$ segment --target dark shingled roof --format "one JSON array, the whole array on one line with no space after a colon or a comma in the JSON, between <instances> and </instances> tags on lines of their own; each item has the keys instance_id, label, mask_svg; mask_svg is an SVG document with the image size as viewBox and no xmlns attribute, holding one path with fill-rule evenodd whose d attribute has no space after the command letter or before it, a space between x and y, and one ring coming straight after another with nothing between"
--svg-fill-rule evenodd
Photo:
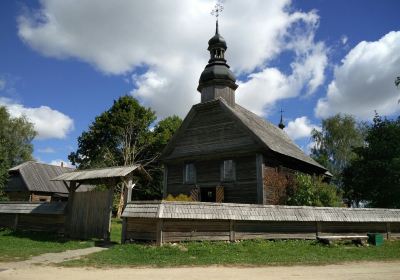
<instances>
[{"instance_id":1,"label":"dark shingled roof","mask_svg":"<svg viewBox=\"0 0 400 280\"><path fill-rule=\"evenodd\" d=\"M187 202L149 201L137 201L128 203L121 217L146 218L179 219L229 220L268 221L294 221L309 222L313 221L326 222L400 222L400 209L356 208L315 207L303 206L284 206L266 205L244 204L222 203Z\"/></svg>"},{"instance_id":2,"label":"dark shingled roof","mask_svg":"<svg viewBox=\"0 0 400 280\"><path fill-rule=\"evenodd\" d=\"M293 142L283 130L257 115L241 106L236 103L234 108L230 107L223 99L219 100L234 114L239 118L241 122L251 130L267 147L275 152L300 160L323 169L327 169L324 167L308 156Z\"/></svg>"},{"instance_id":3,"label":"dark shingled roof","mask_svg":"<svg viewBox=\"0 0 400 280\"><path fill-rule=\"evenodd\" d=\"M29 191L43 192L58 193L68 193L67 189L63 182L57 181L50 181L51 179L60 175L64 173L73 171L73 168L64 167L46 164L33 161L29 161L9 169L9 175L18 174L21 176L10 176L11 180L7 184L5 190L8 191L21 191L21 183L25 184ZM79 187L78 191L86 191L89 189L93 188L93 186L83 185Z\"/></svg>"},{"instance_id":4,"label":"dark shingled roof","mask_svg":"<svg viewBox=\"0 0 400 280\"><path fill-rule=\"evenodd\" d=\"M303 152L288 136L285 132L273 124L239 105L235 103L234 107L230 106L222 97L214 100L194 105L185 119L182 125L174 135L164 150L162 154L161 158L167 158L168 155L175 142L188 124L190 123L190 120L194 115L197 109L209 106L214 106L218 104L227 112L231 114L257 141L259 143L267 149L269 149L275 152L301 161L312 165L326 171L326 168L321 165Z\"/></svg>"}]
</instances>

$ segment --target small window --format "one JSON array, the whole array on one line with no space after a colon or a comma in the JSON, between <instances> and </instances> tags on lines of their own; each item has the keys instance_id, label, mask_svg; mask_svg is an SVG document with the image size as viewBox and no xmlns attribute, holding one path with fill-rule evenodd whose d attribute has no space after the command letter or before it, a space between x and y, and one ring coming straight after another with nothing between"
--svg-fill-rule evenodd
<instances>
[{"instance_id":1,"label":"small window","mask_svg":"<svg viewBox=\"0 0 400 280\"><path fill-rule=\"evenodd\" d=\"M221 169L221 180L224 181L235 181L236 177L235 170L235 162L232 160L224 160Z\"/></svg>"},{"instance_id":2,"label":"small window","mask_svg":"<svg viewBox=\"0 0 400 280\"><path fill-rule=\"evenodd\" d=\"M196 179L196 172L194 163L186 163L184 167L184 183L195 183Z\"/></svg>"}]
</instances>

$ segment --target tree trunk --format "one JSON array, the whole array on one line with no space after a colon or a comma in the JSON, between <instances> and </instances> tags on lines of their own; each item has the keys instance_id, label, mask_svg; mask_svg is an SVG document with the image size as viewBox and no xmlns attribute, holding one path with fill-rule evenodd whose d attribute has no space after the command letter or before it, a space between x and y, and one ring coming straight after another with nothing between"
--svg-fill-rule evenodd
<instances>
[{"instance_id":1,"label":"tree trunk","mask_svg":"<svg viewBox=\"0 0 400 280\"><path fill-rule=\"evenodd\" d=\"M123 209L125 201L126 192L125 191L126 187L124 183L123 183L121 187L120 196L117 212L117 218L120 218L122 214Z\"/></svg>"}]
</instances>

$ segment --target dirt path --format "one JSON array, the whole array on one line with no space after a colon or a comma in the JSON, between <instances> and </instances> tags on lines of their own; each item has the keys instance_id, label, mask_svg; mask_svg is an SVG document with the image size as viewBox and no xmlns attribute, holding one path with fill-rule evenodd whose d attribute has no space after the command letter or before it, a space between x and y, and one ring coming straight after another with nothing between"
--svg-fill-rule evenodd
<instances>
[{"instance_id":1,"label":"dirt path","mask_svg":"<svg viewBox=\"0 0 400 280\"><path fill-rule=\"evenodd\" d=\"M100 247L92 247L88 248L72 250L68 250L63 252L53 253L48 253L32 257L33 258L23 261L8 263L0 263L0 272L5 269L17 269L22 268L36 264L40 264L44 265L52 263L60 263L68 260L77 259L83 256L93 253L105 250L108 248Z\"/></svg>"},{"instance_id":2,"label":"dirt path","mask_svg":"<svg viewBox=\"0 0 400 280\"><path fill-rule=\"evenodd\" d=\"M35 266L29 265L15 269L1 270L6 268L4 265L0 264L0 280L34 280L38 279L43 280L64 280L68 279L79 280L91 280L112 279L125 280L123 279L148 280L154 279L161 280L184 280L205 279L210 280L215 279L222 280L243 279L247 280L260 279L264 279L273 280L277 279L316 280L333 280L337 279L344 280L366 280L370 279L389 280L400 279L400 262L361 262L336 265L318 266L262 267L254 268L216 267L170 268L161 269L147 268L98 269L90 268L61 268L49 266Z\"/></svg>"}]
</instances>

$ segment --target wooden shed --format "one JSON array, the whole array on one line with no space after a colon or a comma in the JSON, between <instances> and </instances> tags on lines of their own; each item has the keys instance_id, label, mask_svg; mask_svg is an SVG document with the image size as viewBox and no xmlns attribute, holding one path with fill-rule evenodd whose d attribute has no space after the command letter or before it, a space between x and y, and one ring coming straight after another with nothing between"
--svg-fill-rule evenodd
<instances>
[{"instance_id":1,"label":"wooden shed","mask_svg":"<svg viewBox=\"0 0 400 280\"><path fill-rule=\"evenodd\" d=\"M66 167L47 164L34 161L28 161L9 169L9 179L5 186L5 192L11 201L28 201L35 202L42 201L40 202L49 201L66 201L68 198L68 191L65 185L61 182L55 181L51 181L51 179L64 173L73 171L75 169ZM81 192L85 192L94 188L94 186L88 185L82 185L79 191Z\"/></svg>"}]
</instances>

